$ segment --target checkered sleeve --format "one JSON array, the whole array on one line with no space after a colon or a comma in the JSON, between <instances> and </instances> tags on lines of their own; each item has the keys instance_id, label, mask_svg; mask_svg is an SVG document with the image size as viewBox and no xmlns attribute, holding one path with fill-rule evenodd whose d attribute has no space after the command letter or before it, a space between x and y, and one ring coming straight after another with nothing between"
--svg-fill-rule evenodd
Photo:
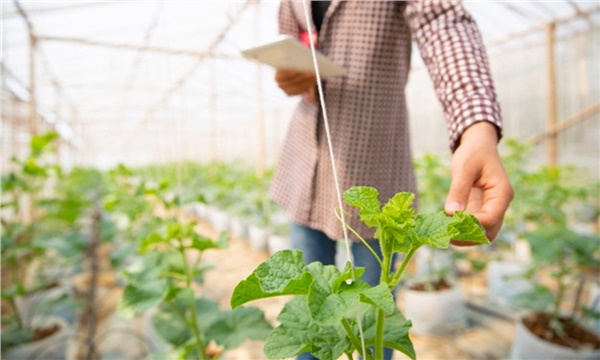
<instances>
[{"instance_id":1,"label":"checkered sleeve","mask_svg":"<svg viewBox=\"0 0 600 360\"><path fill-rule=\"evenodd\" d=\"M461 135L471 125L480 121L488 121L496 126L500 139L502 126L500 107L497 101L486 52L476 23L464 8L460 0L418 0L407 3L404 14L413 38L417 43L422 57L432 78L437 96L443 107L448 126L451 150L453 151L458 147Z\"/></svg>"},{"instance_id":2,"label":"checkered sleeve","mask_svg":"<svg viewBox=\"0 0 600 360\"><path fill-rule=\"evenodd\" d=\"M298 38L302 30L298 24L296 17L293 10L292 4L292 0L281 0L278 17L279 31L280 34L289 35Z\"/></svg>"}]
</instances>

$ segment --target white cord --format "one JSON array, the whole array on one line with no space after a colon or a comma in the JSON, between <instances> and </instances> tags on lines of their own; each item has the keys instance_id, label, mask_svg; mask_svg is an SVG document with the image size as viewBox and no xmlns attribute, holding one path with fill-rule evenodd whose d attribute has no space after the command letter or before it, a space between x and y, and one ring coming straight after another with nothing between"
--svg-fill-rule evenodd
<instances>
[{"instance_id":1,"label":"white cord","mask_svg":"<svg viewBox=\"0 0 600 360\"><path fill-rule=\"evenodd\" d=\"M356 280L354 272L354 264L351 255L350 246L343 208L343 204L333 148L331 138L327 113L325 103L324 94L321 81L314 42L312 34L313 34L307 4L307 0L303 0L303 4L308 34L314 67L317 80L317 84L321 108L323 113L324 125L332 167L334 180L341 216L341 220L343 231L348 260L351 265L351 277L353 282ZM357 322L359 329L363 356L366 360L366 350L360 315L357 307Z\"/></svg>"}]
</instances>

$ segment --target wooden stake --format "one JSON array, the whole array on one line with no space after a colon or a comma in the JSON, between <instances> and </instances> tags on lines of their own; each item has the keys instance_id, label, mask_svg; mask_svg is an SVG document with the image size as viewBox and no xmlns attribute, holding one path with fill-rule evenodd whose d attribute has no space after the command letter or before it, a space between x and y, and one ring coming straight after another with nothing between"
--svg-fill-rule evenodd
<instances>
[{"instance_id":1,"label":"wooden stake","mask_svg":"<svg viewBox=\"0 0 600 360\"><path fill-rule=\"evenodd\" d=\"M548 153L548 166L557 166L557 134L553 131L556 126L556 87L555 68L554 47L555 23L549 23L546 28L547 40L547 65L548 87L548 116L547 129L551 132L548 136L548 145L547 149Z\"/></svg>"}]
</instances>

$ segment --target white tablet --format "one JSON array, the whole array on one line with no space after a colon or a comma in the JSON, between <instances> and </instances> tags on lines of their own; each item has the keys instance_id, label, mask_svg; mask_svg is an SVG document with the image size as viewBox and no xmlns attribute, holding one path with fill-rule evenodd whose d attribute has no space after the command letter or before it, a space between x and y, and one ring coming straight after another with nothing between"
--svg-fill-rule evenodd
<instances>
[{"instance_id":1,"label":"white tablet","mask_svg":"<svg viewBox=\"0 0 600 360\"><path fill-rule=\"evenodd\" d=\"M292 69L300 71L314 71L314 66L310 48L304 45L294 38L287 35L282 35L274 41L244 50L241 52L243 56L271 66L279 70ZM317 51L317 60L321 78L325 79L329 77L344 76L346 73L346 69L334 63L322 54Z\"/></svg>"}]
</instances>

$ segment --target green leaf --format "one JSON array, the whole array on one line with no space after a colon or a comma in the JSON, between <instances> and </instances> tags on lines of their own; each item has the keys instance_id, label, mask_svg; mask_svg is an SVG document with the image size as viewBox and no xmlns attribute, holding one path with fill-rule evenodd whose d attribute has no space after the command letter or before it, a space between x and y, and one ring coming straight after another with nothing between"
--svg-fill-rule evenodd
<instances>
[{"instance_id":1,"label":"green leaf","mask_svg":"<svg viewBox=\"0 0 600 360\"><path fill-rule=\"evenodd\" d=\"M37 135L32 138L30 143L31 147L32 153L36 156L40 155L54 140L58 138L58 133L54 132L49 132L42 135Z\"/></svg>"},{"instance_id":2,"label":"green leaf","mask_svg":"<svg viewBox=\"0 0 600 360\"><path fill-rule=\"evenodd\" d=\"M405 243L406 237L413 224L414 210L410 208L415 196L411 193L398 193L387 202L380 211L380 201L377 199L378 193L376 189L369 187L353 187L345 192L344 197L347 203L360 209L359 214L363 222L370 227L376 227L375 238L384 241L384 247L389 240L397 243L395 246L401 249L410 248L409 244Z\"/></svg>"},{"instance_id":3,"label":"green leaf","mask_svg":"<svg viewBox=\"0 0 600 360\"><path fill-rule=\"evenodd\" d=\"M221 246L211 239L207 237L194 233L191 238L191 243L188 248L194 249L199 251L203 251L208 249L217 248L221 248L219 247Z\"/></svg>"},{"instance_id":4,"label":"green leaf","mask_svg":"<svg viewBox=\"0 0 600 360\"><path fill-rule=\"evenodd\" d=\"M415 351L412 343L409 337L409 330L412 325L411 322L404 317L396 307L393 312L385 316L384 333L384 346L390 348L397 350L414 360L416 359ZM367 346L375 346L376 322L375 309L370 309L363 319L364 332L365 342ZM357 326L355 324L354 328L357 335L359 335Z\"/></svg>"},{"instance_id":5,"label":"green leaf","mask_svg":"<svg viewBox=\"0 0 600 360\"><path fill-rule=\"evenodd\" d=\"M344 192L344 200L351 206L359 208L359 214L363 222L367 225L371 227L377 226L379 217L381 204L378 199L378 192L375 188L363 186L356 186L358 187L353 187Z\"/></svg>"},{"instance_id":6,"label":"green leaf","mask_svg":"<svg viewBox=\"0 0 600 360\"><path fill-rule=\"evenodd\" d=\"M349 280L353 280L353 274L355 279L359 279L365 272L365 268L361 267L357 268L353 268L351 262L347 261L344 270L335 280L332 286L332 291L336 293L341 284Z\"/></svg>"},{"instance_id":7,"label":"green leaf","mask_svg":"<svg viewBox=\"0 0 600 360\"><path fill-rule=\"evenodd\" d=\"M130 318L137 314L141 314L161 303L166 296L169 288L166 279L155 279L154 281L141 284L128 284L125 288L120 302L118 308L119 313L126 318Z\"/></svg>"},{"instance_id":8,"label":"green leaf","mask_svg":"<svg viewBox=\"0 0 600 360\"><path fill-rule=\"evenodd\" d=\"M338 359L351 346L345 336L341 325L337 325L333 327L323 326L317 324L307 315L309 311L307 302L305 297L295 297L285 305L277 319L281 324L270 334L265 343L264 352L268 359L272 359L291 358L303 352L310 352L321 359Z\"/></svg>"},{"instance_id":9,"label":"green leaf","mask_svg":"<svg viewBox=\"0 0 600 360\"><path fill-rule=\"evenodd\" d=\"M230 311L221 312L215 322L206 330L207 338L216 340L215 341L226 349L232 349L237 347L243 343L246 339L259 340L265 340L272 330L271 326L266 320L262 311L256 308L239 307L234 310Z\"/></svg>"},{"instance_id":10,"label":"green leaf","mask_svg":"<svg viewBox=\"0 0 600 360\"><path fill-rule=\"evenodd\" d=\"M9 347L18 345L23 344L29 341L33 336L33 332L30 330L24 329L15 325L7 328L2 328L1 345L3 351Z\"/></svg>"},{"instance_id":11,"label":"green leaf","mask_svg":"<svg viewBox=\"0 0 600 360\"><path fill-rule=\"evenodd\" d=\"M418 215L415 222L415 227L414 231L417 236L417 241L419 245L428 245L442 249L448 248L450 242L454 237L459 235L459 231L451 226L453 218L441 211L433 214Z\"/></svg>"},{"instance_id":12,"label":"green leaf","mask_svg":"<svg viewBox=\"0 0 600 360\"><path fill-rule=\"evenodd\" d=\"M37 238L33 240L32 245L45 249L52 249L62 256L68 259L72 259L83 255L88 246L87 239L81 234L77 232L71 232L73 233L60 234L56 236L52 236L47 238Z\"/></svg>"},{"instance_id":13,"label":"green leaf","mask_svg":"<svg viewBox=\"0 0 600 360\"><path fill-rule=\"evenodd\" d=\"M315 280L312 284L308 296L308 304L311 317L319 324L328 326L338 323L348 313L359 305L360 298L357 292L353 291L347 291L338 294L333 292L333 285L341 274L337 268L333 265L323 266L320 262L315 262L308 265L309 269ZM360 286L356 281L353 285L354 288Z\"/></svg>"},{"instance_id":14,"label":"green leaf","mask_svg":"<svg viewBox=\"0 0 600 360\"><path fill-rule=\"evenodd\" d=\"M390 314L396 309L396 305L393 297L391 292L389 288L386 283L382 283L374 287L365 290L360 293L360 298L361 302L370 304L375 306L383 310L386 314Z\"/></svg>"},{"instance_id":15,"label":"green leaf","mask_svg":"<svg viewBox=\"0 0 600 360\"><path fill-rule=\"evenodd\" d=\"M206 329L211 326L214 322L218 320L221 311L219 308L218 304L214 301L205 297L198 297L195 301L197 320L198 324L201 329Z\"/></svg>"},{"instance_id":16,"label":"green leaf","mask_svg":"<svg viewBox=\"0 0 600 360\"><path fill-rule=\"evenodd\" d=\"M395 224L402 226L411 225L414 217L414 209L411 207L414 201L415 196L411 193L405 192L400 192L395 195L383 206L382 210L382 214L387 216L394 220Z\"/></svg>"},{"instance_id":17,"label":"green leaf","mask_svg":"<svg viewBox=\"0 0 600 360\"><path fill-rule=\"evenodd\" d=\"M157 333L162 339L175 346L180 346L186 343L192 336L191 330L187 323L172 309L165 305L160 307L160 310L152 316L151 321L154 328Z\"/></svg>"},{"instance_id":18,"label":"green leaf","mask_svg":"<svg viewBox=\"0 0 600 360\"><path fill-rule=\"evenodd\" d=\"M474 215L470 214L460 211L456 211L453 216L454 222L453 220L452 226L460 233L454 237L454 240L459 240L482 244L488 244L490 243L485 234L485 230L479 221Z\"/></svg>"},{"instance_id":19,"label":"green leaf","mask_svg":"<svg viewBox=\"0 0 600 360\"><path fill-rule=\"evenodd\" d=\"M226 249L229 245L229 233L224 231L222 232L221 232L215 241L215 242L220 249Z\"/></svg>"},{"instance_id":20,"label":"green leaf","mask_svg":"<svg viewBox=\"0 0 600 360\"><path fill-rule=\"evenodd\" d=\"M313 280L313 278L303 261L301 252L297 250L284 250L276 253L267 260L258 266L248 278L237 285L232 295L230 303L233 309L239 306L253 300L283 295L306 295Z\"/></svg>"},{"instance_id":21,"label":"green leaf","mask_svg":"<svg viewBox=\"0 0 600 360\"><path fill-rule=\"evenodd\" d=\"M451 240L462 240L477 243L488 244L489 242L485 235L485 230L474 216L457 210L453 216L449 216L443 211L431 214L421 214L416 217L414 233L416 235L413 241L419 245L428 245L436 248L443 249L448 248Z\"/></svg>"},{"instance_id":22,"label":"green leaf","mask_svg":"<svg viewBox=\"0 0 600 360\"><path fill-rule=\"evenodd\" d=\"M556 296L545 286L537 284L534 289L528 292L522 293L517 295L512 299L514 300L513 304L518 307L536 311L547 311L553 303Z\"/></svg>"}]
</instances>

